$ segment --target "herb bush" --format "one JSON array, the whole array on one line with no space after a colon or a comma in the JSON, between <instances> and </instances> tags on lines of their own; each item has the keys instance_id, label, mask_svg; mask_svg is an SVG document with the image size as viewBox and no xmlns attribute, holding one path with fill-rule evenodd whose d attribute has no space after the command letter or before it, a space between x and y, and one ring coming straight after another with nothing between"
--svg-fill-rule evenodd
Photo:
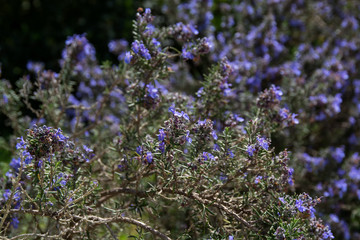
<instances>
[{"instance_id":1,"label":"herb bush","mask_svg":"<svg viewBox=\"0 0 360 240\"><path fill-rule=\"evenodd\" d=\"M106 61L99 66L95 56L95 50L84 34L68 37L60 62L61 69L58 73L44 69L41 63L29 62L28 67L31 74L20 79L14 88L6 79L1 81L1 110L10 119L9 126L15 131L8 142L3 141L14 154L8 169L1 182L1 214L0 231L8 238L114 239L131 237L137 239L307 239L357 239L360 220L359 155L357 151L359 144L360 81L357 72L360 42L357 19L360 6L356 1L292 1L258 0L214 4L210 1L168 2L168 6L161 1L144 3L159 11L159 16L153 16L149 8L139 9L133 27L134 41L114 40L109 43L109 50L119 58L118 66ZM23 109L31 109L32 115L24 117Z\"/></svg>"}]
</instances>

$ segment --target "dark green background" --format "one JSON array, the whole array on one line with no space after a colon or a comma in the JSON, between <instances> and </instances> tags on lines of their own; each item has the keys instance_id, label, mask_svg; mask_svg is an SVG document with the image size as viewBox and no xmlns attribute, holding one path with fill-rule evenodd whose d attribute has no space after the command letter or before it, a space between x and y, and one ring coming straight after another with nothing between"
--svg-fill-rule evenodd
<instances>
[{"instance_id":1,"label":"dark green background","mask_svg":"<svg viewBox=\"0 0 360 240\"><path fill-rule=\"evenodd\" d=\"M45 62L46 69L59 70L58 60L61 56L61 52L64 47L65 41L68 35L87 33L87 37L91 43L95 46L97 52L97 56L100 61L108 59L117 59L109 53L107 45L110 40L115 39L123 38L131 40L132 20L135 19L136 9L141 5L140 1L124 0L78 0L74 1L66 0L0 0L0 61L2 64L2 78L8 79L12 82L16 80L24 74L27 74L26 68L26 64L29 60Z\"/></svg>"}]
</instances>

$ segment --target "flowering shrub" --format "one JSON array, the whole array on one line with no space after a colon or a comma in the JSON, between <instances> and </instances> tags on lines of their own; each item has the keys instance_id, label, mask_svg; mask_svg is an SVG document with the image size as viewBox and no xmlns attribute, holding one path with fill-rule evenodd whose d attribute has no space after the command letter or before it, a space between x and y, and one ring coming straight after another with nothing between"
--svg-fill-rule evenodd
<instances>
[{"instance_id":1,"label":"flowering shrub","mask_svg":"<svg viewBox=\"0 0 360 240\"><path fill-rule=\"evenodd\" d=\"M134 22L134 41L114 40L109 43L109 50L118 56L119 65L97 62L94 48L83 33L66 39L58 73L48 70L40 63L28 63L30 75L20 79L15 87L5 80L0 81L0 109L8 118L14 132L7 144L14 156L1 182L0 232L5 236L19 238L94 238L115 239L129 236L138 239L309 239L356 238L359 224L359 155L356 151L358 144L359 89L356 68L358 37L356 31L357 27L356 10L359 4L351 2L274 1L247 1L217 4L215 9L210 1L173 2L177 10L163 5L161 9L166 19L154 17L149 9L140 9ZM213 15L212 10L218 10L222 14ZM23 114L25 107L32 113Z\"/></svg>"}]
</instances>

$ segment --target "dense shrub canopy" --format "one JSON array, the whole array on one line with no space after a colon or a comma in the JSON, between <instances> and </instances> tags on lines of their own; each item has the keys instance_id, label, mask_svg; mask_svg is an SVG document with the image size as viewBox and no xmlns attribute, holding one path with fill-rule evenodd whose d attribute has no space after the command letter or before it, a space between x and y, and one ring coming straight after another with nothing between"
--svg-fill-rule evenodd
<instances>
[{"instance_id":1,"label":"dense shrub canopy","mask_svg":"<svg viewBox=\"0 0 360 240\"><path fill-rule=\"evenodd\" d=\"M133 42L128 42L121 37L109 42L108 49L118 59L99 64L94 46L83 33L67 37L60 59L60 70L45 70L43 62L28 62L27 67L29 73L14 84L5 79L0 81L0 105L2 113L6 115L13 133L2 140L13 157L1 181L1 212L0 231L6 237L51 238L120 238L130 236L140 239L319 239L359 239L360 162L359 149L360 80L358 71L359 47L358 19L360 4L355 1L266 0L221 2L197 1L153 1L143 4L153 8L139 8L133 24Z\"/></svg>"}]
</instances>

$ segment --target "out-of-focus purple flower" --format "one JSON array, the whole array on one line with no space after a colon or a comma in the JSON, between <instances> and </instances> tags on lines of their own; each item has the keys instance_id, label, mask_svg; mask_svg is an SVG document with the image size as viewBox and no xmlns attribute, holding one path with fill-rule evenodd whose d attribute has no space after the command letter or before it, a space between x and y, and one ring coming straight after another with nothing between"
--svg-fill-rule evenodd
<instances>
[{"instance_id":1,"label":"out-of-focus purple flower","mask_svg":"<svg viewBox=\"0 0 360 240\"><path fill-rule=\"evenodd\" d=\"M160 49L161 43L155 38L152 39L152 44L159 49Z\"/></svg>"},{"instance_id":2,"label":"out-of-focus purple flower","mask_svg":"<svg viewBox=\"0 0 360 240\"><path fill-rule=\"evenodd\" d=\"M297 119L296 118L298 114L292 113L291 117L292 119L293 124L299 124L299 120Z\"/></svg>"},{"instance_id":3,"label":"out-of-focus purple flower","mask_svg":"<svg viewBox=\"0 0 360 240\"><path fill-rule=\"evenodd\" d=\"M11 220L11 226L16 229L18 228L19 222L19 221L17 217L12 217Z\"/></svg>"},{"instance_id":4,"label":"out-of-focus purple flower","mask_svg":"<svg viewBox=\"0 0 360 240\"><path fill-rule=\"evenodd\" d=\"M354 166L353 165L348 174L348 175L350 178L351 179L357 182L360 181L360 168L357 168Z\"/></svg>"},{"instance_id":5,"label":"out-of-focus purple flower","mask_svg":"<svg viewBox=\"0 0 360 240\"><path fill-rule=\"evenodd\" d=\"M314 171L313 170L313 166L323 168L325 166L326 162L324 158L320 157L313 157L306 153L303 153L302 156L304 158L306 165L306 169L310 172Z\"/></svg>"},{"instance_id":6,"label":"out-of-focus purple flower","mask_svg":"<svg viewBox=\"0 0 360 240\"><path fill-rule=\"evenodd\" d=\"M215 159L213 155L212 154L207 152L203 152L202 156L204 161L210 160L214 160Z\"/></svg>"},{"instance_id":7,"label":"out-of-focus purple flower","mask_svg":"<svg viewBox=\"0 0 360 240\"><path fill-rule=\"evenodd\" d=\"M190 120L189 116L183 111L179 112L175 111L174 114L174 116L181 118L183 118L188 121Z\"/></svg>"},{"instance_id":8,"label":"out-of-focus purple flower","mask_svg":"<svg viewBox=\"0 0 360 240\"><path fill-rule=\"evenodd\" d=\"M174 114L175 114L175 104L172 104L168 109L168 111Z\"/></svg>"},{"instance_id":9,"label":"out-of-focus purple flower","mask_svg":"<svg viewBox=\"0 0 360 240\"><path fill-rule=\"evenodd\" d=\"M335 214L330 214L329 216L331 220L332 221L336 223L338 223L340 221L338 216Z\"/></svg>"},{"instance_id":10,"label":"out-of-focus purple flower","mask_svg":"<svg viewBox=\"0 0 360 240\"><path fill-rule=\"evenodd\" d=\"M25 149L26 149L27 145L26 147L26 142L24 140L22 136L21 137L17 139L20 141L16 144L16 149L22 149L20 148Z\"/></svg>"},{"instance_id":11,"label":"out-of-focus purple flower","mask_svg":"<svg viewBox=\"0 0 360 240\"><path fill-rule=\"evenodd\" d=\"M359 188L356 192L358 198L360 201L360 190Z\"/></svg>"},{"instance_id":12,"label":"out-of-focus purple flower","mask_svg":"<svg viewBox=\"0 0 360 240\"><path fill-rule=\"evenodd\" d=\"M334 159L335 159L337 163L341 163L345 157L344 148L344 146L340 147L338 147L334 149L332 149L332 154L331 154Z\"/></svg>"},{"instance_id":13,"label":"out-of-focus purple flower","mask_svg":"<svg viewBox=\"0 0 360 240\"><path fill-rule=\"evenodd\" d=\"M229 148L227 154L230 158L234 158L235 155L234 154Z\"/></svg>"},{"instance_id":14,"label":"out-of-focus purple flower","mask_svg":"<svg viewBox=\"0 0 360 240\"><path fill-rule=\"evenodd\" d=\"M161 142L159 145L159 149L163 154L165 150L165 142Z\"/></svg>"},{"instance_id":15,"label":"out-of-focus purple flower","mask_svg":"<svg viewBox=\"0 0 360 240\"><path fill-rule=\"evenodd\" d=\"M235 120L239 122L243 122L244 120L245 119L241 117L237 114L232 115L234 116Z\"/></svg>"},{"instance_id":16,"label":"out-of-focus purple flower","mask_svg":"<svg viewBox=\"0 0 360 240\"><path fill-rule=\"evenodd\" d=\"M342 94L341 93L337 93L339 94L336 94L332 102L331 106L333 110L336 114L339 113L340 113L341 109L342 98Z\"/></svg>"},{"instance_id":17,"label":"out-of-focus purple flower","mask_svg":"<svg viewBox=\"0 0 360 240\"><path fill-rule=\"evenodd\" d=\"M60 184L63 188L66 184L68 182L64 179L63 178L60 182Z\"/></svg>"},{"instance_id":18,"label":"out-of-focus purple flower","mask_svg":"<svg viewBox=\"0 0 360 240\"><path fill-rule=\"evenodd\" d=\"M263 149L268 150L269 148L269 144L267 140L265 138L261 137L257 137L257 141L258 143Z\"/></svg>"},{"instance_id":19,"label":"out-of-focus purple flower","mask_svg":"<svg viewBox=\"0 0 360 240\"><path fill-rule=\"evenodd\" d=\"M328 101L328 100L325 94L321 94L314 96L310 96L309 99L314 105L323 105L327 103Z\"/></svg>"},{"instance_id":20,"label":"out-of-focus purple flower","mask_svg":"<svg viewBox=\"0 0 360 240\"><path fill-rule=\"evenodd\" d=\"M214 140L218 140L218 137L215 130L214 129L211 133L212 136Z\"/></svg>"},{"instance_id":21,"label":"out-of-focus purple flower","mask_svg":"<svg viewBox=\"0 0 360 240\"><path fill-rule=\"evenodd\" d=\"M190 143L192 142L192 138L190 136L190 132L188 129L186 132L186 140L189 144Z\"/></svg>"},{"instance_id":22,"label":"out-of-focus purple flower","mask_svg":"<svg viewBox=\"0 0 360 240\"><path fill-rule=\"evenodd\" d=\"M5 201L9 201L8 200L11 194L11 190L9 189L5 189L3 195L3 199L4 197Z\"/></svg>"},{"instance_id":23,"label":"out-of-focus purple flower","mask_svg":"<svg viewBox=\"0 0 360 240\"><path fill-rule=\"evenodd\" d=\"M93 151L93 150L89 148L85 145L83 145L83 149L84 149L86 153L92 153Z\"/></svg>"},{"instance_id":24,"label":"out-of-focus purple flower","mask_svg":"<svg viewBox=\"0 0 360 240\"><path fill-rule=\"evenodd\" d=\"M147 88L148 96L153 99L157 99L159 97L158 92L159 92L157 88L156 88L152 85L151 84L147 84L146 86Z\"/></svg>"},{"instance_id":25,"label":"out-of-focus purple flower","mask_svg":"<svg viewBox=\"0 0 360 240\"><path fill-rule=\"evenodd\" d=\"M247 152L250 157L252 157L253 156L256 149L254 146L255 145L249 145L247 148Z\"/></svg>"},{"instance_id":26,"label":"out-of-focus purple flower","mask_svg":"<svg viewBox=\"0 0 360 240\"><path fill-rule=\"evenodd\" d=\"M124 39L121 39L117 40L113 40L108 43L108 47L110 52L118 55L120 54L128 47L129 43Z\"/></svg>"},{"instance_id":27,"label":"out-of-focus purple flower","mask_svg":"<svg viewBox=\"0 0 360 240\"><path fill-rule=\"evenodd\" d=\"M184 45L182 49L182 53L181 55L184 59L188 60L187 59L193 60L191 59L194 59L194 56L192 52L190 46L192 46L187 44L185 45Z\"/></svg>"},{"instance_id":28,"label":"out-of-focus purple flower","mask_svg":"<svg viewBox=\"0 0 360 240\"><path fill-rule=\"evenodd\" d=\"M143 151L142 146L138 146L136 149L136 153L140 155L142 155Z\"/></svg>"},{"instance_id":29,"label":"out-of-focus purple flower","mask_svg":"<svg viewBox=\"0 0 360 240\"><path fill-rule=\"evenodd\" d=\"M348 185L347 184L346 179L342 179L338 180L334 182L336 187L339 191L338 193L340 198L342 198L344 194L345 193L346 193Z\"/></svg>"},{"instance_id":30,"label":"out-of-focus purple flower","mask_svg":"<svg viewBox=\"0 0 360 240\"><path fill-rule=\"evenodd\" d=\"M127 51L129 52L126 52L124 60L126 64L130 64L133 57L134 56L130 53L132 52Z\"/></svg>"},{"instance_id":31,"label":"out-of-focus purple flower","mask_svg":"<svg viewBox=\"0 0 360 240\"><path fill-rule=\"evenodd\" d=\"M202 93L203 93L204 89L202 86L196 93L197 98L198 97L201 97Z\"/></svg>"},{"instance_id":32,"label":"out-of-focus purple flower","mask_svg":"<svg viewBox=\"0 0 360 240\"><path fill-rule=\"evenodd\" d=\"M153 159L153 158L152 154L149 150L146 155L146 158L148 163L152 163Z\"/></svg>"},{"instance_id":33,"label":"out-of-focus purple flower","mask_svg":"<svg viewBox=\"0 0 360 240\"><path fill-rule=\"evenodd\" d=\"M254 181L255 184L258 184L259 183L262 178L263 180L263 177L261 176L257 176Z\"/></svg>"},{"instance_id":34,"label":"out-of-focus purple flower","mask_svg":"<svg viewBox=\"0 0 360 240\"><path fill-rule=\"evenodd\" d=\"M9 165L17 172L19 169L21 165L20 166L21 160L20 158L12 158L12 159Z\"/></svg>"},{"instance_id":35,"label":"out-of-focus purple flower","mask_svg":"<svg viewBox=\"0 0 360 240\"><path fill-rule=\"evenodd\" d=\"M272 85L271 88L274 92L277 99L280 101L283 94L283 93L280 88L279 86Z\"/></svg>"},{"instance_id":36,"label":"out-of-focus purple flower","mask_svg":"<svg viewBox=\"0 0 360 240\"><path fill-rule=\"evenodd\" d=\"M300 212L302 212L306 211L306 209L303 205L303 201L300 199L296 200L296 201L295 205Z\"/></svg>"},{"instance_id":37,"label":"out-of-focus purple flower","mask_svg":"<svg viewBox=\"0 0 360 240\"><path fill-rule=\"evenodd\" d=\"M288 171L288 184L291 186L295 185L294 184L292 176L293 176L294 170L293 168L289 168Z\"/></svg>"},{"instance_id":38,"label":"out-of-focus purple flower","mask_svg":"<svg viewBox=\"0 0 360 240\"><path fill-rule=\"evenodd\" d=\"M29 61L26 66L29 71L37 74L41 72L44 68L44 63L42 62L35 62Z\"/></svg>"},{"instance_id":39,"label":"out-of-focus purple flower","mask_svg":"<svg viewBox=\"0 0 360 240\"><path fill-rule=\"evenodd\" d=\"M166 135L163 129L159 129L159 133L158 138L159 141L163 141L165 139Z\"/></svg>"},{"instance_id":40,"label":"out-of-focus purple flower","mask_svg":"<svg viewBox=\"0 0 360 240\"><path fill-rule=\"evenodd\" d=\"M322 235L322 239L333 239L334 237L331 231L329 230L325 231Z\"/></svg>"},{"instance_id":41,"label":"out-of-focus purple flower","mask_svg":"<svg viewBox=\"0 0 360 240\"><path fill-rule=\"evenodd\" d=\"M3 103L6 104L7 104L9 100L8 99L7 95L6 95L4 92L2 96L3 98Z\"/></svg>"},{"instance_id":42,"label":"out-of-focus purple flower","mask_svg":"<svg viewBox=\"0 0 360 240\"><path fill-rule=\"evenodd\" d=\"M287 119L288 117L288 113L289 113L287 109L283 108L281 110L280 108L279 114L282 119Z\"/></svg>"}]
</instances>

